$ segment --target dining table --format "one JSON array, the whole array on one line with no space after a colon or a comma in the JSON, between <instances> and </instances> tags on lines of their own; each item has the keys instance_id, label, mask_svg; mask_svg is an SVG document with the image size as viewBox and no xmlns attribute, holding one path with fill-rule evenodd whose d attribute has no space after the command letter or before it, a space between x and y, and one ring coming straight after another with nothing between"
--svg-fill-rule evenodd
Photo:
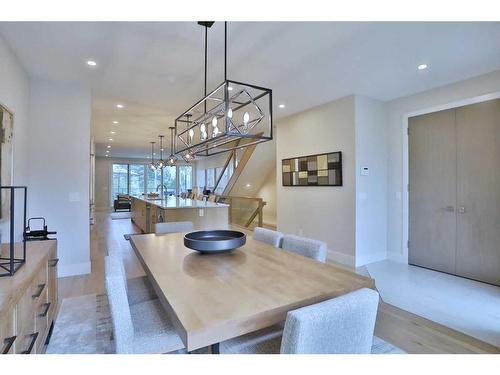
<instances>
[{"instance_id":1,"label":"dining table","mask_svg":"<svg viewBox=\"0 0 500 375\"><path fill-rule=\"evenodd\" d=\"M330 299L363 288L374 288L374 280L331 263L323 263L267 244L253 239L249 231L245 245L229 253L203 254L184 246L184 233L130 235L130 242L168 316L189 352L209 346L217 353L218 344L226 340L259 330L285 321L288 311Z\"/></svg>"}]
</instances>

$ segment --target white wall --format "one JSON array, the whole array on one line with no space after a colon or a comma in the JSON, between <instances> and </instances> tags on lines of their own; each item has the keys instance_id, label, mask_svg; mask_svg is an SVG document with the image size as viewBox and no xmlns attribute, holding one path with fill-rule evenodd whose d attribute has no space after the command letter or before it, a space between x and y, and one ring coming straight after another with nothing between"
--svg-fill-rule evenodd
<instances>
[{"instance_id":1,"label":"white wall","mask_svg":"<svg viewBox=\"0 0 500 375\"><path fill-rule=\"evenodd\" d=\"M28 159L28 138L29 96L29 78L27 74L18 62L14 54L0 35L0 103L14 114L13 133L13 183L16 185L28 185L27 167ZM18 239L22 238L22 222L17 219L22 217L22 207L18 206L16 212ZM0 226L2 233L2 241L8 241L7 222L2 222Z\"/></svg>"},{"instance_id":2,"label":"white wall","mask_svg":"<svg viewBox=\"0 0 500 375\"><path fill-rule=\"evenodd\" d=\"M273 166L260 189L259 189L255 195L255 197L259 197L263 199L266 203L263 209L263 221L264 225L276 226L277 220L277 207L277 192L276 167L274 164Z\"/></svg>"},{"instance_id":3,"label":"white wall","mask_svg":"<svg viewBox=\"0 0 500 375\"><path fill-rule=\"evenodd\" d=\"M387 252L387 110L384 102L361 96L355 96L356 133L355 135L356 165L356 266L358 267L366 264L385 259ZM361 171L364 166L368 168L369 175L362 175Z\"/></svg>"},{"instance_id":4,"label":"white wall","mask_svg":"<svg viewBox=\"0 0 500 375\"><path fill-rule=\"evenodd\" d=\"M399 261L407 262L408 201L407 186L408 179L407 172L408 161L407 138L407 118L409 114L415 115L419 113L430 112L462 105L469 104L472 97L478 100L487 100L491 94L500 92L500 70L491 73L469 79L435 89L392 101L388 105L388 137L388 226L387 230L388 250L388 258Z\"/></svg>"},{"instance_id":5,"label":"white wall","mask_svg":"<svg viewBox=\"0 0 500 375\"><path fill-rule=\"evenodd\" d=\"M349 96L311 109L280 120L277 125L276 137L277 143L277 226L279 231L315 238L327 242L330 259L354 266L355 256L355 103L354 96ZM343 187L282 187L281 159L327 152L342 151L343 167Z\"/></svg>"},{"instance_id":6,"label":"white wall","mask_svg":"<svg viewBox=\"0 0 500 375\"><path fill-rule=\"evenodd\" d=\"M56 84L39 79L32 79L30 98L29 169L29 191L30 199L29 216L45 216L50 229L57 230L59 262L59 277L90 273L89 216L89 172L91 104L90 90L82 88Z\"/></svg>"}]
</instances>

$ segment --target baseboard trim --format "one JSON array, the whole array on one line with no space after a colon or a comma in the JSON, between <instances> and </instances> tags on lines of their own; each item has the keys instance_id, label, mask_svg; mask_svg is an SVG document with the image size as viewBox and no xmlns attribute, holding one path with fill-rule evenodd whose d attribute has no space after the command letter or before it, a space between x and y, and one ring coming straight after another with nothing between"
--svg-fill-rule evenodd
<instances>
[{"instance_id":1,"label":"baseboard trim","mask_svg":"<svg viewBox=\"0 0 500 375\"><path fill-rule=\"evenodd\" d=\"M350 267L354 267L355 263L355 258L352 256L328 249L327 253L327 257L328 259L341 264L346 265Z\"/></svg>"},{"instance_id":2,"label":"baseboard trim","mask_svg":"<svg viewBox=\"0 0 500 375\"><path fill-rule=\"evenodd\" d=\"M92 273L91 272L91 263L89 260L89 262L74 264L59 264L58 269L58 276L59 278L72 276L84 275Z\"/></svg>"},{"instance_id":3,"label":"baseboard trim","mask_svg":"<svg viewBox=\"0 0 500 375\"><path fill-rule=\"evenodd\" d=\"M388 256L387 257L387 252L378 252L373 254L362 256L356 256L356 267L360 267L368 264L380 261L386 260Z\"/></svg>"}]
</instances>

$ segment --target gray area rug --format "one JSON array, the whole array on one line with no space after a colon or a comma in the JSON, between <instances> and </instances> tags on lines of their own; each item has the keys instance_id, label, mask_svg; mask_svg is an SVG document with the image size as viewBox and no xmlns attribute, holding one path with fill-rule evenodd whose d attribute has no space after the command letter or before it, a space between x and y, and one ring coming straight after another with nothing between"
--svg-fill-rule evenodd
<instances>
[{"instance_id":1,"label":"gray area rug","mask_svg":"<svg viewBox=\"0 0 500 375\"><path fill-rule=\"evenodd\" d=\"M93 294L77 297L67 298L62 301L49 344L46 349L46 354L110 354L115 353L114 344L112 338L112 322L107 297L106 295L100 295ZM374 337L372 349L372 354L406 354L404 351L375 336ZM194 352L199 353L207 353L207 350L203 349Z\"/></svg>"},{"instance_id":2,"label":"gray area rug","mask_svg":"<svg viewBox=\"0 0 500 375\"><path fill-rule=\"evenodd\" d=\"M114 212L110 214L111 219L114 220L131 219L131 212Z\"/></svg>"}]
</instances>

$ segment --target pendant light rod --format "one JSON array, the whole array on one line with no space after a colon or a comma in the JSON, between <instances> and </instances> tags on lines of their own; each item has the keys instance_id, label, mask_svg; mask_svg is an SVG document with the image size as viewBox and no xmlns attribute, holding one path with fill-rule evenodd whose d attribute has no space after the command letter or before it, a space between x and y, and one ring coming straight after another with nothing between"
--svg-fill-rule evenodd
<instances>
[{"instance_id":1,"label":"pendant light rod","mask_svg":"<svg viewBox=\"0 0 500 375\"><path fill-rule=\"evenodd\" d=\"M227 79L227 21L225 21L224 24L224 81L228 80ZM205 95L206 97L206 92Z\"/></svg>"},{"instance_id":2,"label":"pendant light rod","mask_svg":"<svg viewBox=\"0 0 500 375\"><path fill-rule=\"evenodd\" d=\"M208 60L207 53L208 41L207 43L208 37L208 27L209 26L205 25L205 43L204 48L205 46L204 57L204 97L206 97L207 93L207 66ZM207 107L206 102L205 100L204 107L204 113L208 112L207 111Z\"/></svg>"},{"instance_id":3,"label":"pendant light rod","mask_svg":"<svg viewBox=\"0 0 500 375\"><path fill-rule=\"evenodd\" d=\"M159 135L160 143L160 160L163 161L163 146L162 142L164 137L163 135Z\"/></svg>"}]
</instances>

